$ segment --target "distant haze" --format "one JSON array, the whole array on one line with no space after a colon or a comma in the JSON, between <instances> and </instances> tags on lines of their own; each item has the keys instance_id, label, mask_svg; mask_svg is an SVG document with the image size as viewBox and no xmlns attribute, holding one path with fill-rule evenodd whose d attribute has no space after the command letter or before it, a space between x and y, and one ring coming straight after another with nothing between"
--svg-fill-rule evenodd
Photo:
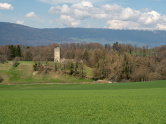
<instances>
[{"instance_id":1,"label":"distant haze","mask_svg":"<svg viewBox=\"0 0 166 124\"><path fill-rule=\"evenodd\" d=\"M166 31L156 31L136 30L115 30L111 29L83 28L55 28L41 29L33 28L17 24L2 22L0 22L0 45L7 45L11 44L16 45L16 44L25 45L30 45L34 46L43 45L48 45L54 43L72 43L70 42L79 43L96 42L104 45L104 44L108 43L112 44L117 41L118 42L122 44L130 44L134 45L143 46L147 45L150 47L165 45L166 45Z\"/></svg>"}]
</instances>

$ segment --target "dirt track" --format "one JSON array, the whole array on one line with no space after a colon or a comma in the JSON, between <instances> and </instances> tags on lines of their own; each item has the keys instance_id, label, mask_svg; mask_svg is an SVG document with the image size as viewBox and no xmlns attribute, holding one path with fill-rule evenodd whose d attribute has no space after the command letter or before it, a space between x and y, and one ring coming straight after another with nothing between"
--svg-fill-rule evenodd
<instances>
[{"instance_id":1,"label":"dirt track","mask_svg":"<svg viewBox=\"0 0 166 124\"><path fill-rule=\"evenodd\" d=\"M77 82L54 83L54 82L35 82L35 83L0 83L0 85L33 85L33 84L61 84L62 85L62 84L97 84L97 83L110 83L109 81L103 81L103 80L99 80L99 81L93 81L93 82L79 82L79 83ZM112 83L112 82L111 83Z\"/></svg>"},{"instance_id":2,"label":"dirt track","mask_svg":"<svg viewBox=\"0 0 166 124\"><path fill-rule=\"evenodd\" d=\"M67 83L59 83L47 82L43 82L29 83L0 83L0 85L27 85L40 84L89 84L102 83L100 82L95 81L93 82L82 82L76 83L78 82L70 83L71 82Z\"/></svg>"}]
</instances>

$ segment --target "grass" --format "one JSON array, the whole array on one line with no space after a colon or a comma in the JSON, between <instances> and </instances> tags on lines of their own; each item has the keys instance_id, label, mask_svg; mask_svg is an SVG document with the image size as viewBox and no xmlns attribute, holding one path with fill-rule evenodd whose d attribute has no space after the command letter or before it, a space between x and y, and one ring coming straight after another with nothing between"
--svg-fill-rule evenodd
<instances>
[{"instance_id":1,"label":"grass","mask_svg":"<svg viewBox=\"0 0 166 124\"><path fill-rule=\"evenodd\" d=\"M66 123L70 124L77 123L95 124L93 123L100 124L112 123L115 124L166 124L166 81L155 81L153 82L145 82L113 84L65 84L59 85L55 84L17 85L0 85L0 123L5 124L18 124L22 123L27 124L36 123L47 124L45 123L52 124Z\"/></svg>"},{"instance_id":2,"label":"grass","mask_svg":"<svg viewBox=\"0 0 166 124\"><path fill-rule=\"evenodd\" d=\"M73 82L89 82L94 81L90 79L80 78L75 76L65 75L58 74L54 73L44 74L38 74L34 73L33 68L33 61L20 61L18 67L14 67L12 66L12 62L7 63L3 64L0 64L0 74L3 76L1 77L5 80L1 83L28 83L45 82L62 83L68 82L72 83ZM89 75L90 73L89 69L87 66L85 71L87 71ZM51 66L53 66L53 63L50 63Z\"/></svg>"},{"instance_id":3,"label":"grass","mask_svg":"<svg viewBox=\"0 0 166 124\"><path fill-rule=\"evenodd\" d=\"M91 68L86 66L85 64L84 66L85 72L87 76L91 78L92 76L93 78L92 69Z\"/></svg>"}]
</instances>

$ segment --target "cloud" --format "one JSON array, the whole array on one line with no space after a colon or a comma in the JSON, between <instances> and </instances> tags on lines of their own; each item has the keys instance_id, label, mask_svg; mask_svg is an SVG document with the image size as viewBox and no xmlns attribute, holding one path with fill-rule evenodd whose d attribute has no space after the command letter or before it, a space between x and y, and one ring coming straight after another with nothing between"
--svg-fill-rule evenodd
<instances>
[{"instance_id":1,"label":"cloud","mask_svg":"<svg viewBox=\"0 0 166 124\"><path fill-rule=\"evenodd\" d=\"M65 13L68 14L70 10L69 6L65 4L61 7L62 6L52 7L49 9L49 13L56 14L61 14Z\"/></svg>"},{"instance_id":2,"label":"cloud","mask_svg":"<svg viewBox=\"0 0 166 124\"><path fill-rule=\"evenodd\" d=\"M146 25L147 25L157 22L161 17L160 13L159 13L155 11L149 11L151 12L144 13L143 12L139 18L139 21Z\"/></svg>"},{"instance_id":3,"label":"cloud","mask_svg":"<svg viewBox=\"0 0 166 124\"><path fill-rule=\"evenodd\" d=\"M157 24L156 28L159 30L166 30L166 24Z\"/></svg>"},{"instance_id":4,"label":"cloud","mask_svg":"<svg viewBox=\"0 0 166 124\"><path fill-rule=\"evenodd\" d=\"M68 4L73 4L78 3L83 1L81 0L38 0L45 3L56 5L59 4L65 4L63 3ZM89 2L94 3L101 2L101 0L92 0ZM103 2L108 0L102 0L102 2ZM89 3L84 3L87 4Z\"/></svg>"},{"instance_id":5,"label":"cloud","mask_svg":"<svg viewBox=\"0 0 166 124\"><path fill-rule=\"evenodd\" d=\"M14 10L14 8L11 4L5 3L0 3L0 10Z\"/></svg>"},{"instance_id":6,"label":"cloud","mask_svg":"<svg viewBox=\"0 0 166 124\"><path fill-rule=\"evenodd\" d=\"M24 25L24 21L17 20L16 23L19 24Z\"/></svg>"},{"instance_id":7,"label":"cloud","mask_svg":"<svg viewBox=\"0 0 166 124\"><path fill-rule=\"evenodd\" d=\"M115 20L111 20L106 22L110 25L109 26L108 28L113 29L138 29L139 28L139 24L131 21L127 21Z\"/></svg>"},{"instance_id":8,"label":"cloud","mask_svg":"<svg viewBox=\"0 0 166 124\"><path fill-rule=\"evenodd\" d=\"M26 13L25 17L30 18L38 19L38 16L33 12L31 12L27 14Z\"/></svg>"},{"instance_id":9,"label":"cloud","mask_svg":"<svg viewBox=\"0 0 166 124\"><path fill-rule=\"evenodd\" d=\"M78 27L76 26L80 25L80 20L77 20L69 16L63 15L62 14L60 18L60 22L61 22L63 26L72 27Z\"/></svg>"},{"instance_id":10,"label":"cloud","mask_svg":"<svg viewBox=\"0 0 166 124\"><path fill-rule=\"evenodd\" d=\"M147 29L151 30L160 29L165 29L165 25L162 25L166 23L166 15L162 15L159 13L153 10L146 9L146 8L141 10L137 10L127 7L125 8L116 4L110 5L111 4L102 5L98 7L95 7L92 2L88 1L82 1L82 2L71 4L70 6L66 4L64 4L60 6L54 6L49 9L49 13L57 15L60 15L60 18L62 25L67 26L73 26L75 27L81 25L86 20L91 19L104 20L107 25L108 28L117 29ZM67 19L65 20L65 22L63 18Z\"/></svg>"},{"instance_id":11,"label":"cloud","mask_svg":"<svg viewBox=\"0 0 166 124\"><path fill-rule=\"evenodd\" d=\"M81 2L82 6L89 7L93 7L93 4L89 1L83 1Z\"/></svg>"}]
</instances>

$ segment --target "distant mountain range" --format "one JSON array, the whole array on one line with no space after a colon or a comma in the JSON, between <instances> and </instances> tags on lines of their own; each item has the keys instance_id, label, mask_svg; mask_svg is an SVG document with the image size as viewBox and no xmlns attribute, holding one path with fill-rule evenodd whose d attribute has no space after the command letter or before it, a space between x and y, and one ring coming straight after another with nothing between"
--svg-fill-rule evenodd
<instances>
[{"instance_id":1,"label":"distant mountain range","mask_svg":"<svg viewBox=\"0 0 166 124\"><path fill-rule=\"evenodd\" d=\"M88 28L59 28L41 29L29 27L12 23L2 22L0 22L0 45L7 45L11 44L16 45L18 44L23 45L30 45L34 46L41 45L48 45L54 43L68 43L72 42L77 43L86 42L95 42L103 44L109 43L112 44L117 41L122 44L132 44L132 45L136 44L139 46L143 46L147 45L151 47L157 46L166 45L166 31L155 31L135 30L118 30L108 29Z\"/></svg>"}]
</instances>

